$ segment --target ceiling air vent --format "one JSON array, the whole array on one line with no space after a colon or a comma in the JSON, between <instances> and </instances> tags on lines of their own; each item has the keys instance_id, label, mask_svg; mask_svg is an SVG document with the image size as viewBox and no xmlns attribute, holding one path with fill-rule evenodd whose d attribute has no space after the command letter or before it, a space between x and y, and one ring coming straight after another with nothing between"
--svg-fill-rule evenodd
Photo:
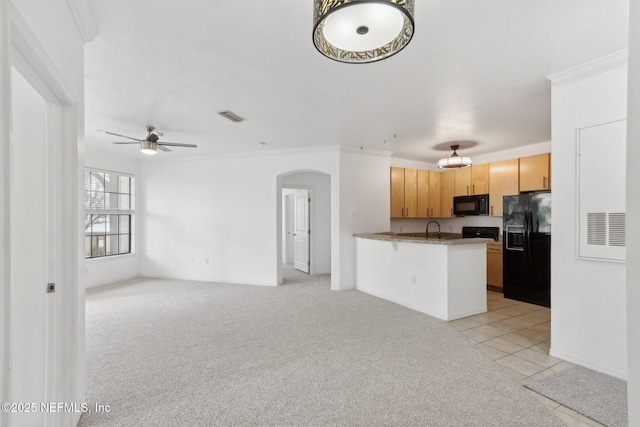
<instances>
[{"instance_id":1,"label":"ceiling air vent","mask_svg":"<svg viewBox=\"0 0 640 427\"><path fill-rule=\"evenodd\" d=\"M222 116L233 122L241 122L245 121L245 119L241 117L230 111L225 111L218 113Z\"/></svg>"}]
</instances>

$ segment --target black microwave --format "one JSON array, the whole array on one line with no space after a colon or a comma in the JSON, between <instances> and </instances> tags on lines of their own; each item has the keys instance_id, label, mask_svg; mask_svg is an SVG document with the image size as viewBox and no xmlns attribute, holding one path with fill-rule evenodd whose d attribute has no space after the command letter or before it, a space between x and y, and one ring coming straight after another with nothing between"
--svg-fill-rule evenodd
<instances>
[{"instance_id":1,"label":"black microwave","mask_svg":"<svg viewBox=\"0 0 640 427\"><path fill-rule=\"evenodd\" d=\"M489 194L484 194L482 195L458 196L453 198L453 211L454 215L489 215Z\"/></svg>"}]
</instances>

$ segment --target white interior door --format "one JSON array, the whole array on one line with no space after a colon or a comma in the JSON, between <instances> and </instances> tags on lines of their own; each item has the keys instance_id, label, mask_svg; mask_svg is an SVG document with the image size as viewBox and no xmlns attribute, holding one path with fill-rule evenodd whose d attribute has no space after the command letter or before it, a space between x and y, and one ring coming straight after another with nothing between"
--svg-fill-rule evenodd
<instances>
[{"instance_id":1,"label":"white interior door","mask_svg":"<svg viewBox=\"0 0 640 427\"><path fill-rule=\"evenodd\" d=\"M295 192L294 211L294 268L306 273L310 273L310 208L310 203L309 190L299 190Z\"/></svg>"},{"instance_id":2,"label":"white interior door","mask_svg":"<svg viewBox=\"0 0 640 427\"><path fill-rule=\"evenodd\" d=\"M50 196L53 173L53 152L48 145L48 103L21 74L13 69L12 78L12 119L11 162L13 166L11 173L10 215L12 228L11 241L11 283L12 305L10 317L11 333L10 340L11 402L52 402L54 370L55 293L47 293L47 283L55 281L55 266L52 260L52 252L54 217L51 213L55 210L55 198ZM38 411L32 413L12 414L12 426L51 425L53 415Z\"/></svg>"},{"instance_id":3,"label":"white interior door","mask_svg":"<svg viewBox=\"0 0 640 427\"><path fill-rule=\"evenodd\" d=\"M294 227L294 194L285 194L283 197L283 264L293 264L294 260L294 236L295 232Z\"/></svg>"}]
</instances>

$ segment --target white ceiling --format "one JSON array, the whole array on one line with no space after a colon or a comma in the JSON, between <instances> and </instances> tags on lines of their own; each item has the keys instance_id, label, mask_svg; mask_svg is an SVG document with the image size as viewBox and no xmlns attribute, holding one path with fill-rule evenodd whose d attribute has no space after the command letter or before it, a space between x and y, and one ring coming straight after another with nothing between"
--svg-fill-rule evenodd
<instances>
[{"instance_id":1,"label":"white ceiling","mask_svg":"<svg viewBox=\"0 0 640 427\"><path fill-rule=\"evenodd\" d=\"M312 0L90 0L100 33L86 48L86 150L108 151L142 159L138 146L110 144L117 139L94 131L99 128L138 138L146 137L145 125L152 124L165 133L161 141L199 144L197 149L181 148L155 156L180 158L236 152L329 145L344 145L392 151L395 157L432 162L448 154L448 142L456 140L475 141L475 146L462 150L461 154L472 156L550 140L550 83L545 77L627 47L628 0L417 0L415 7L415 35L409 46L397 55L379 63L359 65L338 63L318 54L312 42ZM236 124L216 114L227 109L247 119Z\"/></svg>"}]
</instances>

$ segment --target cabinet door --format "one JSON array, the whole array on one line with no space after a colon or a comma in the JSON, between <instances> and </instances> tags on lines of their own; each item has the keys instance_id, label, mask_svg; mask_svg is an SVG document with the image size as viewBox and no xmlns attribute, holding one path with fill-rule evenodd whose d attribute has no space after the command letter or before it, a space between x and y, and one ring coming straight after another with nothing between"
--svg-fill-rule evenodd
<instances>
[{"instance_id":1,"label":"cabinet door","mask_svg":"<svg viewBox=\"0 0 640 427\"><path fill-rule=\"evenodd\" d=\"M478 194L489 194L489 164L482 164L484 165L472 166L471 169L471 194L477 195Z\"/></svg>"},{"instance_id":2,"label":"cabinet door","mask_svg":"<svg viewBox=\"0 0 640 427\"><path fill-rule=\"evenodd\" d=\"M405 217L414 218L418 217L417 206L417 170L415 169L405 168L404 183L404 206L405 210L404 215Z\"/></svg>"},{"instance_id":3,"label":"cabinet door","mask_svg":"<svg viewBox=\"0 0 640 427\"><path fill-rule=\"evenodd\" d=\"M404 213L404 191L405 187L404 172L404 168L391 167L390 181L391 189L391 210L390 214L391 218L402 218Z\"/></svg>"},{"instance_id":4,"label":"cabinet door","mask_svg":"<svg viewBox=\"0 0 640 427\"><path fill-rule=\"evenodd\" d=\"M489 186L490 216L502 216L503 212L503 196L508 195L515 195L519 193L518 178L518 158L489 164L489 176L490 184Z\"/></svg>"},{"instance_id":5,"label":"cabinet door","mask_svg":"<svg viewBox=\"0 0 640 427\"><path fill-rule=\"evenodd\" d=\"M463 196L471 194L470 189L471 167L466 167L468 168L454 169L454 183L455 181L454 194L456 196Z\"/></svg>"},{"instance_id":6,"label":"cabinet door","mask_svg":"<svg viewBox=\"0 0 640 427\"><path fill-rule=\"evenodd\" d=\"M503 264L502 249L500 246L492 245L487 245L487 284L499 288L503 288Z\"/></svg>"},{"instance_id":7,"label":"cabinet door","mask_svg":"<svg viewBox=\"0 0 640 427\"><path fill-rule=\"evenodd\" d=\"M542 190L546 190L550 189L550 166L549 153L539 155L520 158L520 192Z\"/></svg>"},{"instance_id":8,"label":"cabinet door","mask_svg":"<svg viewBox=\"0 0 640 427\"><path fill-rule=\"evenodd\" d=\"M441 177L442 173L438 172L430 172L429 181L429 217L437 218L442 216L441 209Z\"/></svg>"},{"instance_id":9,"label":"cabinet door","mask_svg":"<svg viewBox=\"0 0 640 427\"><path fill-rule=\"evenodd\" d=\"M430 172L427 170L417 170L417 217L422 218L426 218L430 216L430 207L429 203L430 199Z\"/></svg>"},{"instance_id":10,"label":"cabinet door","mask_svg":"<svg viewBox=\"0 0 640 427\"><path fill-rule=\"evenodd\" d=\"M441 217L445 218L448 217L453 217L453 202L455 183L455 171L447 171L440 174L441 182Z\"/></svg>"}]
</instances>

